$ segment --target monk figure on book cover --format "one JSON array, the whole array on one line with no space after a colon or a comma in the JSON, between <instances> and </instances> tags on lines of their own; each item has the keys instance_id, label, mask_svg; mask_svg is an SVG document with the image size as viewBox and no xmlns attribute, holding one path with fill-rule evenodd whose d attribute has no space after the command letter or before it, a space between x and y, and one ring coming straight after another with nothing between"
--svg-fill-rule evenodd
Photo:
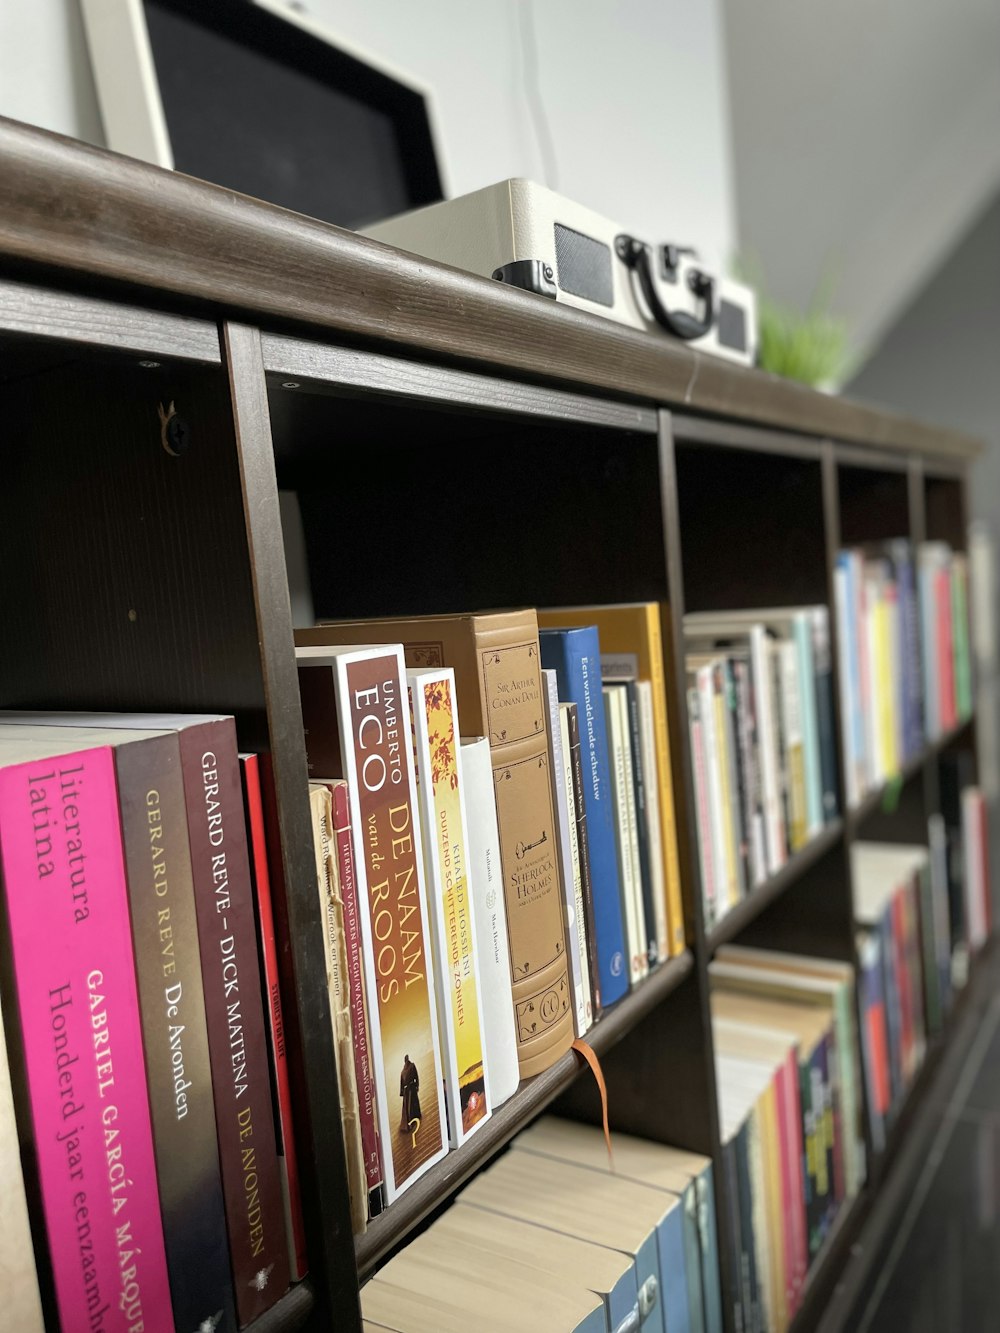
<instances>
[{"instance_id":1,"label":"monk figure on book cover","mask_svg":"<svg viewBox=\"0 0 1000 1333\"><path fill-rule=\"evenodd\" d=\"M402 1108L400 1130L404 1133L411 1133L414 1129L414 1120L418 1126L422 1116L419 1099L419 1073L415 1064L411 1062L408 1054L405 1054L400 1077L400 1096L402 1100Z\"/></svg>"}]
</instances>

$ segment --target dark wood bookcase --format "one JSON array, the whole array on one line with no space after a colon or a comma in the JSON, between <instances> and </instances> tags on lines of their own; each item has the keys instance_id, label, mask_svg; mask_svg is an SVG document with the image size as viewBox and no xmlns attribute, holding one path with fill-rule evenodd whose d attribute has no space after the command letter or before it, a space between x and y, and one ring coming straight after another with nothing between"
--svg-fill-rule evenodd
<instances>
[{"instance_id":1,"label":"dark wood bookcase","mask_svg":"<svg viewBox=\"0 0 1000 1333\"><path fill-rule=\"evenodd\" d=\"M358 1285L544 1106L595 1119L596 1093L573 1052L518 1091L468 1147L452 1153L355 1241L351 1235L313 856L278 488L297 491L308 540L312 594L318 615L368 615L511 605L655 599L665 605L664 639L673 662L681 658L684 611L831 601L838 545L901 535L966 545L967 477L976 442L801 388L421 260L276 208L9 122L0 122L0 437L2 441L0 706L232 711L243 746L270 754L277 797L291 941L289 1026L311 1271L253 1330L360 1329ZM688 947L601 1018L589 1036L605 1067L613 1126L721 1158L706 974L714 949L732 938L854 961L849 847L860 836L922 840L938 800L937 759L948 748L976 753L974 721L928 747L890 788L842 815L708 934L701 920L683 689L672 672L671 725ZM814 1266L796 1330L813 1328L907 1129L906 1115ZM159 409L172 405L181 423L177 456L164 449ZM911 1101L917 1102L955 1027L936 1042ZM726 1310L731 1279L720 1243Z\"/></svg>"}]
</instances>

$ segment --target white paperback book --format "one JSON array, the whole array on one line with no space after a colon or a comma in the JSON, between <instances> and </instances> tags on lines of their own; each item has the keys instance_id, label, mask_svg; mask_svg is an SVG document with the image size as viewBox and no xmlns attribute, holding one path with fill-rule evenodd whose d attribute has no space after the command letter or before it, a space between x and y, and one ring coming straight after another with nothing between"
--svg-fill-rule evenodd
<instances>
[{"instance_id":1,"label":"white paperback book","mask_svg":"<svg viewBox=\"0 0 1000 1333\"><path fill-rule=\"evenodd\" d=\"M557 815L561 876L563 888L569 958L574 997L575 1034L581 1038L588 1029L587 1004L584 983L587 976L587 961L585 952L581 953L570 832L570 818L564 780L565 763L560 725L557 674L554 669L543 669L542 673L545 685L549 724L548 728L549 762Z\"/></svg>"},{"instance_id":2,"label":"white paperback book","mask_svg":"<svg viewBox=\"0 0 1000 1333\"><path fill-rule=\"evenodd\" d=\"M507 926L500 855L500 844L495 801L493 772L489 742L485 736L461 739L462 783L470 848L469 877L474 905L480 976L480 993L487 1054L487 1093L494 1110L518 1090L519 1076Z\"/></svg>"}]
</instances>

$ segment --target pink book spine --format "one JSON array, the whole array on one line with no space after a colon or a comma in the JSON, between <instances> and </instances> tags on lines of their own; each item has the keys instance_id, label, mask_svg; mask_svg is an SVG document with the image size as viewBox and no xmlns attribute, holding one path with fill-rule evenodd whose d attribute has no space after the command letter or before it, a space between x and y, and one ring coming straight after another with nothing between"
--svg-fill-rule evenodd
<instances>
[{"instance_id":1,"label":"pink book spine","mask_svg":"<svg viewBox=\"0 0 1000 1333\"><path fill-rule=\"evenodd\" d=\"M776 1103L782 1214L786 1222L782 1230L783 1259L785 1283L785 1294L789 1315L793 1313L796 1307L797 1238L794 1229L794 1203L791 1157L791 1142L788 1123L788 1109L787 1086L788 1067L787 1062L778 1069L776 1081Z\"/></svg>"},{"instance_id":2,"label":"pink book spine","mask_svg":"<svg viewBox=\"0 0 1000 1333\"><path fill-rule=\"evenodd\" d=\"M952 624L951 581L948 571L938 571L935 576L935 594L937 606L938 632L937 646L939 675L940 715L943 731L952 727L956 724L956 710L954 668L954 649Z\"/></svg>"},{"instance_id":3,"label":"pink book spine","mask_svg":"<svg viewBox=\"0 0 1000 1333\"><path fill-rule=\"evenodd\" d=\"M112 1333L172 1333L173 1328L144 1065L113 756L105 747L15 765L0 771L0 845L27 1078L45 1220L62 1333L88 1333L97 1327Z\"/></svg>"}]
</instances>

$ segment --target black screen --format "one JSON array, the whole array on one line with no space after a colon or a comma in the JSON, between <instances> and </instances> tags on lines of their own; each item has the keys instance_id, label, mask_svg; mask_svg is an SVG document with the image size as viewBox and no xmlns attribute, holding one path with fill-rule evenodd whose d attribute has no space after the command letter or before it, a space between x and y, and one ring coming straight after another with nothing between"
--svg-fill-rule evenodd
<instances>
[{"instance_id":1,"label":"black screen","mask_svg":"<svg viewBox=\"0 0 1000 1333\"><path fill-rule=\"evenodd\" d=\"M146 0L145 12L175 169L351 229L442 197L424 100L419 94L245 0Z\"/></svg>"}]
</instances>

